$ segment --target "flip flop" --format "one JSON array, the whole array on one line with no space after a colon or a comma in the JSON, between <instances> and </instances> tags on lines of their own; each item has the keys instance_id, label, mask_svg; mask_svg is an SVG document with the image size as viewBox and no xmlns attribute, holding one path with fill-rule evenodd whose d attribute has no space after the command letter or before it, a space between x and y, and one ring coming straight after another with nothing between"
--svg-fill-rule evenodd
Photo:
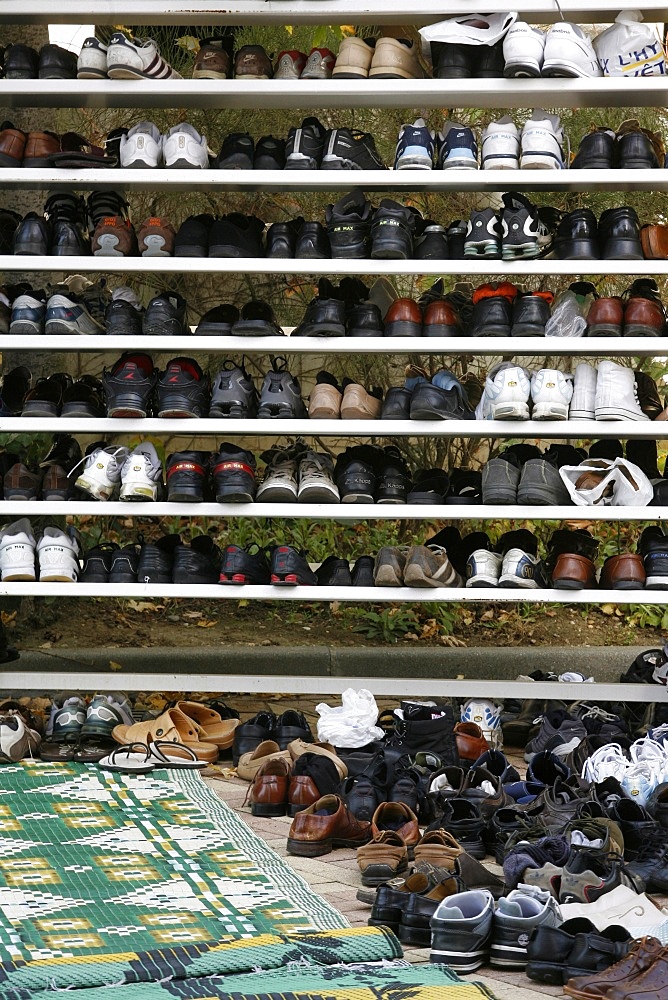
<instances>
[{"instance_id":1,"label":"flip flop","mask_svg":"<svg viewBox=\"0 0 668 1000\"><path fill-rule=\"evenodd\" d=\"M146 744L139 742L135 742L122 746L117 746L109 754L98 761L99 767L109 771L131 774L143 774L155 770L155 765L149 758L150 751Z\"/></svg>"},{"instance_id":2,"label":"flip flop","mask_svg":"<svg viewBox=\"0 0 668 1000\"><path fill-rule=\"evenodd\" d=\"M194 751L187 745L166 740L148 741L148 758L153 764L155 768L195 769L199 770L208 766L208 762L199 759Z\"/></svg>"},{"instance_id":3,"label":"flip flop","mask_svg":"<svg viewBox=\"0 0 668 1000\"><path fill-rule=\"evenodd\" d=\"M73 741L62 741L50 740L42 741L39 750L39 758L48 762L70 762L74 760L74 755L78 747L78 743L76 739Z\"/></svg>"},{"instance_id":4,"label":"flip flop","mask_svg":"<svg viewBox=\"0 0 668 1000\"><path fill-rule=\"evenodd\" d=\"M76 744L72 759L76 762L85 763L97 763L113 751L117 747L117 742L110 736L92 734L87 736L85 735L80 737Z\"/></svg>"}]
</instances>

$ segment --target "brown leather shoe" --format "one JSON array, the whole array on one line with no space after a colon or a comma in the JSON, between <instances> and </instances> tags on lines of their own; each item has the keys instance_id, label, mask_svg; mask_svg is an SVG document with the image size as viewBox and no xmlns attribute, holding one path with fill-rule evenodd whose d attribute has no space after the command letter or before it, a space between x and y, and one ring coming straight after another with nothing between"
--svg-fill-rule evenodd
<instances>
[{"instance_id":1,"label":"brown leather shoe","mask_svg":"<svg viewBox=\"0 0 668 1000\"><path fill-rule=\"evenodd\" d=\"M130 221L119 216L110 216L104 218L97 224L91 242L91 251L94 256L119 256L124 257L137 255L137 239L133 225Z\"/></svg>"},{"instance_id":2,"label":"brown leather shoe","mask_svg":"<svg viewBox=\"0 0 668 1000\"><path fill-rule=\"evenodd\" d=\"M354 383L349 383L344 388L341 404L341 419L374 420L379 419L382 408L382 399L375 394L377 390L368 391L361 385Z\"/></svg>"},{"instance_id":3,"label":"brown leather shoe","mask_svg":"<svg viewBox=\"0 0 668 1000\"><path fill-rule=\"evenodd\" d=\"M625 304L623 336L660 337L663 333L665 322L663 309L659 303L643 297L631 297Z\"/></svg>"},{"instance_id":4,"label":"brown leather shoe","mask_svg":"<svg viewBox=\"0 0 668 1000\"><path fill-rule=\"evenodd\" d=\"M340 797L336 795L327 795L296 815L290 827L287 842L287 852L292 855L308 857L317 857L331 852L334 847L357 847L367 842L371 836L371 826L369 822L357 820Z\"/></svg>"},{"instance_id":5,"label":"brown leather shoe","mask_svg":"<svg viewBox=\"0 0 668 1000\"><path fill-rule=\"evenodd\" d=\"M375 811L371 821L371 830L372 836L375 840L384 831L393 831L399 834L412 855L412 850L420 839L420 831L417 817L408 805L402 802L390 802L382 802Z\"/></svg>"},{"instance_id":6,"label":"brown leather shoe","mask_svg":"<svg viewBox=\"0 0 668 1000\"><path fill-rule=\"evenodd\" d=\"M341 415L341 408L343 397L339 387L326 383L317 383L310 393L309 400L308 414L311 419L339 419Z\"/></svg>"},{"instance_id":7,"label":"brown leather shoe","mask_svg":"<svg viewBox=\"0 0 668 1000\"><path fill-rule=\"evenodd\" d=\"M61 151L61 141L59 136L52 132L30 132L27 137L23 157L23 166L32 168L43 167L47 166L48 157Z\"/></svg>"},{"instance_id":8,"label":"brown leather shoe","mask_svg":"<svg viewBox=\"0 0 668 1000\"><path fill-rule=\"evenodd\" d=\"M61 500L66 500L70 498L73 480L69 478L66 469L60 465L56 464L46 468L42 482L41 493L42 499L46 501Z\"/></svg>"},{"instance_id":9,"label":"brown leather shoe","mask_svg":"<svg viewBox=\"0 0 668 1000\"><path fill-rule=\"evenodd\" d=\"M601 571L600 580L600 585L602 589L623 590L635 590L644 588L646 576L642 557L638 554L622 553L622 554L610 557L605 561Z\"/></svg>"},{"instance_id":10,"label":"brown leather shoe","mask_svg":"<svg viewBox=\"0 0 668 1000\"><path fill-rule=\"evenodd\" d=\"M0 130L0 167L21 167L22 165L27 138L27 134L18 129L9 127Z\"/></svg>"},{"instance_id":11,"label":"brown leather shoe","mask_svg":"<svg viewBox=\"0 0 668 1000\"><path fill-rule=\"evenodd\" d=\"M462 578L453 567L444 548L430 545L431 546L411 546L408 551L404 571L404 585L411 587L460 587L464 585Z\"/></svg>"},{"instance_id":12,"label":"brown leather shoe","mask_svg":"<svg viewBox=\"0 0 668 1000\"><path fill-rule=\"evenodd\" d=\"M427 337L437 337L458 336L462 334L458 316L451 303L445 300L437 300L428 304L424 312L423 323L423 335Z\"/></svg>"},{"instance_id":13,"label":"brown leather shoe","mask_svg":"<svg viewBox=\"0 0 668 1000\"><path fill-rule=\"evenodd\" d=\"M458 756L464 760L475 761L485 752L490 749L489 745L485 739L481 729L476 723L468 722L458 722L454 728Z\"/></svg>"},{"instance_id":14,"label":"brown leather shoe","mask_svg":"<svg viewBox=\"0 0 668 1000\"><path fill-rule=\"evenodd\" d=\"M464 849L449 832L443 829L425 832L421 839L415 847L414 852L414 858L416 867L421 864L429 864L439 868L447 868L450 872L454 870L455 860L464 853Z\"/></svg>"},{"instance_id":15,"label":"brown leather shoe","mask_svg":"<svg viewBox=\"0 0 668 1000\"><path fill-rule=\"evenodd\" d=\"M578 590L595 588L597 584L596 575L596 568L594 562L585 556L573 553L562 553L557 557L552 576L552 582L555 589Z\"/></svg>"},{"instance_id":16,"label":"brown leather shoe","mask_svg":"<svg viewBox=\"0 0 668 1000\"><path fill-rule=\"evenodd\" d=\"M176 234L173 226L168 220L162 217L149 217L141 224L137 238L139 253L144 257L166 257L173 256L175 239Z\"/></svg>"},{"instance_id":17,"label":"brown leather shoe","mask_svg":"<svg viewBox=\"0 0 668 1000\"><path fill-rule=\"evenodd\" d=\"M285 815L287 810L289 781L290 777L290 766L286 760L281 758L267 760L257 772L249 789L249 797L251 804L251 813L256 816L272 817Z\"/></svg>"},{"instance_id":18,"label":"brown leather shoe","mask_svg":"<svg viewBox=\"0 0 668 1000\"><path fill-rule=\"evenodd\" d=\"M422 311L418 303L409 298L398 298L390 306L384 318L385 328L385 336L392 337L419 337L423 335L423 328Z\"/></svg>"},{"instance_id":19,"label":"brown leather shoe","mask_svg":"<svg viewBox=\"0 0 668 1000\"><path fill-rule=\"evenodd\" d=\"M260 80L271 79L273 75L272 62L263 47L259 45L245 45L236 53L234 65L234 74L237 79Z\"/></svg>"},{"instance_id":20,"label":"brown leather shoe","mask_svg":"<svg viewBox=\"0 0 668 1000\"><path fill-rule=\"evenodd\" d=\"M221 39L210 38L202 40L196 56L192 74L192 79L227 79L231 74L231 61L229 53L224 47Z\"/></svg>"},{"instance_id":21,"label":"brown leather shoe","mask_svg":"<svg viewBox=\"0 0 668 1000\"><path fill-rule=\"evenodd\" d=\"M624 317L624 304L620 296L600 298L594 301L589 310L587 317L587 335L591 337L596 336L621 336Z\"/></svg>"},{"instance_id":22,"label":"brown leather shoe","mask_svg":"<svg viewBox=\"0 0 668 1000\"><path fill-rule=\"evenodd\" d=\"M293 774L290 779L288 794L288 801L287 812L289 816L293 817L299 812L315 803L321 796L320 792L314 781L310 776L301 774L297 775Z\"/></svg>"},{"instance_id":23,"label":"brown leather shoe","mask_svg":"<svg viewBox=\"0 0 668 1000\"><path fill-rule=\"evenodd\" d=\"M362 884L366 886L377 886L385 884L408 868L408 851L407 846L400 834L389 830L383 830L375 835L369 843L357 848L357 860L361 873Z\"/></svg>"},{"instance_id":24,"label":"brown leather shoe","mask_svg":"<svg viewBox=\"0 0 668 1000\"><path fill-rule=\"evenodd\" d=\"M645 259L664 259L668 258L668 226L664 224L649 224L641 227L640 232L641 245Z\"/></svg>"},{"instance_id":25,"label":"brown leather shoe","mask_svg":"<svg viewBox=\"0 0 668 1000\"><path fill-rule=\"evenodd\" d=\"M22 463L16 463L6 472L3 479L4 500L38 500L42 478L41 472L36 474L30 470Z\"/></svg>"},{"instance_id":26,"label":"brown leather shoe","mask_svg":"<svg viewBox=\"0 0 668 1000\"><path fill-rule=\"evenodd\" d=\"M563 988L563 992L577 1000L600 1000L610 995L610 991L618 987L625 991L632 991L641 980L657 959L665 950L657 938L649 936L635 941L627 956L609 967L589 975L570 978Z\"/></svg>"}]
</instances>

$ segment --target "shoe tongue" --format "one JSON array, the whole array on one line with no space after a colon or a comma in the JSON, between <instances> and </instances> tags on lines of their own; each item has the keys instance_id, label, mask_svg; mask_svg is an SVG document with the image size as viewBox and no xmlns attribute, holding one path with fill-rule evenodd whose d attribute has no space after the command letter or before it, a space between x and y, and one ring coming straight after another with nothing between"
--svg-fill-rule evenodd
<instances>
[{"instance_id":1,"label":"shoe tongue","mask_svg":"<svg viewBox=\"0 0 668 1000\"><path fill-rule=\"evenodd\" d=\"M171 362L167 370L169 375L182 375L186 374L199 381L200 379L200 374L194 366L194 365L187 361ZM170 378L170 382L174 379Z\"/></svg>"}]
</instances>

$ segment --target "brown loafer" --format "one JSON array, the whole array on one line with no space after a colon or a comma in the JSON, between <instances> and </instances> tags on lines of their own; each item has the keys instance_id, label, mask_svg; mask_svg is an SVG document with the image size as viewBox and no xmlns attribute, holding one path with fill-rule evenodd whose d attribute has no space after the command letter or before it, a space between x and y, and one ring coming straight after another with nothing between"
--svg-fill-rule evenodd
<instances>
[{"instance_id":1,"label":"brown loafer","mask_svg":"<svg viewBox=\"0 0 668 1000\"><path fill-rule=\"evenodd\" d=\"M366 886L377 886L385 884L407 869L408 863L408 849L403 839L398 833L387 830L383 830L375 835L372 841L358 848L357 853L357 860L361 873L362 884Z\"/></svg>"},{"instance_id":2,"label":"brown loafer","mask_svg":"<svg viewBox=\"0 0 668 1000\"><path fill-rule=\"evenodd\" d=\"M357 847L367 842L371 835L371 823L357 820L338 795L326 795L312 805L296 814L289 831L287 842L287 852L292 855L308 857L317 857L331 852L334 847Z\"/></svg>"}]
</instances>

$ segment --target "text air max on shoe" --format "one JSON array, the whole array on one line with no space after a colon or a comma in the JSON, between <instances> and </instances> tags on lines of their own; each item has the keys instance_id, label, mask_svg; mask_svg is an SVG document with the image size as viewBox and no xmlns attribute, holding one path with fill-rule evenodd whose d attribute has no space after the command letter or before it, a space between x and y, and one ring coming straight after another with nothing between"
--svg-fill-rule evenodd
<instances>
[{"instance_id":1,"label":"text air max on shoe","mask_svg":"<svg viewBox=\"0 0 668 1000\"><path fill-rule=\"evenodd\" d=\"M67 532L57 527L46 527L42 537L37 545L36 551L39 564L39 580L46 582L76 582L80 573L80 565L79 560L80 548L78 543L76 529L70 527Z\"/></svg>"},{"instance_id":2,"label":"text air max on shoe","mask_svg":"<svg viewBox=\"0 0 668 1000\"><path fill-rule=\"evenodd\" d=\"M150 39L143 41L139 39L130 39L121 31L114 33L110 40L107 55L107 68L108 76L113 79L153 79L157 80L172 79L181 79L180 75L170 67L162 57L155 42Z\"/></svg>"},{"instance_id":3,"label":"text air max on shoe","mask_svg":"<svg viewBox=\"0 0 668 1000\"><path fill-rule=\"evenodd\" d=\"M75 486L96 500L110 501L116 486L121 482L121 470L130 455L129 449L123 446L106 445L102 444L94 445L82 461L84 466L83 470L76 480Z\"/></svg>"},{"instance_id":4,"label":"text air max on shoe","mask_svg":"<svg viewBox=\"0 0 668 1000\"><path fill-rule=\"evenodd\" d=\"M491 123L483 130L482 141L482 168L487 170L492 169L519 170L520 143L520 132L510 117L506 115Z\"/></svg>"},{"instance_id":5,"label":"text air max on shoe","mask_svg":"<svg viewBox=\"0 0 668 1000\"><path fill-rule=\"evenodd\" d=\"M161 498L163 482L163 476L162 465L155 448L150 442L144 442L135 447L123 464L121 470L121 478L120 501L155 501Z\"/></svg>"},{"instance_id":6,"label":"text air max on shoe","mask_svg":"<svg viewBox=\"0 0 668 1000\"><path fill-rule=\"evenodd\" d=\"M0 573L3 582L16 581L32 581L36 580L35 551L36 545L30 522L27 518L22 518L5 526L0 531Z\"/></svg>"},{"instance_id":7,"label":"text air max on shoe","mask_svg":"<svg viewBox=\"0 0 668 1000\"><path fill-rule=\"evenodd\" d=\"M523 127L521 137L520 169L544 169L559 170L564 169L563 142L563 129L558 115L549 114L541 109L536 109Z\"/></svg>"}]
</instances>

